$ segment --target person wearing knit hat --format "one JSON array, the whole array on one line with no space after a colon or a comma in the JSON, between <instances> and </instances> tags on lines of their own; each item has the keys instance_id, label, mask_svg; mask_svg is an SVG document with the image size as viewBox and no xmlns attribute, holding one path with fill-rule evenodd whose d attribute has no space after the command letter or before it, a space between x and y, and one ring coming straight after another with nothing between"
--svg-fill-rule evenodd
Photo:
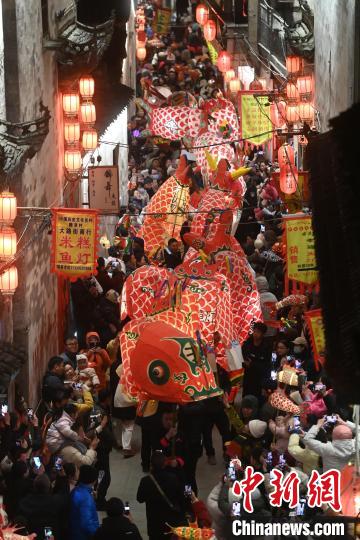
<instances>
[{"instance_id":1,"label":"person wearing knit hat","mask_svg":"<svg viewBox=\"0 0 360 540\"><path fill-rule=\"evenodd\" d=\"M329 425L326 416L318 420L317 424L311 427L304 437L303 441L306 447L312 450L322 458L323 464L323 471L325 472L331 469L342 470L348 462L355 457L355 440L350 426L337 416L337 420L332 433L332 440L324 443L320 441L316 438L320 430Z\"/></svg>"},{"instance_id":2,"label":"person wearing knit hat","mask_svg":"<svg viewBox=\"0 0 360 540\"><path fill-rule=\"evenodd\" d=\"M107 351L99 346L100 342L100 338L98 333L91 331L86 334L86 341L88 349L80 352L86 354L88 361L88 367L93 368L95 371L100 383L97 389L100 390L106 387L106 372L110 367L112 363L108 354Z\"/></svg>"},{"instance_id":3,"label":"person wearing knit hat","mask_svg":"<svg viewBox=\"0 0 360 540\"><path fill-rule=\"evenodd\" d=\"M249 431L252 437L256 438L257 439L261 438L264 434L266 430L267 426L267 423L263 421L254 419L256 420L251 420L248 424Z\"/></svg>"}]
</instances>

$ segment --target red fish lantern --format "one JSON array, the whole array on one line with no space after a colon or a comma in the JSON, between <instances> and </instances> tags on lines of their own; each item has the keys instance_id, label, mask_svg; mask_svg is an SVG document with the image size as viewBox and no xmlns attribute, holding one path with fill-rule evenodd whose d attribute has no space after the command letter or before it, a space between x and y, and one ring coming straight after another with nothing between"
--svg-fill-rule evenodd
<instances>
[{"instance_id":1,"label":"red fish lantern","mask_svg":"<svg viewBox=\"0 0 360 540\"><path fill-rule=\"evenodd\" d=\"M216 396L222 393L216 384L209 364L199 345L196 341L172 326L161 321L156 321L143 324L136 345L130 356L130 366L134 381L140 392L151 399L176 403L187 403Z\"/></svg>"},{"instance_id":2,"label":"red fish lantern","mask_svg":"<svg viewBox=\"0 0 360 540\"><path fill-rule=\"evenodd\" d=\"M298 172L294 160L294 151L292 147L288 144L284 144L279 148L278 155L278 159L280 170L280 188L283 193L287 194L291 194L296 192L298 184Z\"/></svg>"}]
</instances>

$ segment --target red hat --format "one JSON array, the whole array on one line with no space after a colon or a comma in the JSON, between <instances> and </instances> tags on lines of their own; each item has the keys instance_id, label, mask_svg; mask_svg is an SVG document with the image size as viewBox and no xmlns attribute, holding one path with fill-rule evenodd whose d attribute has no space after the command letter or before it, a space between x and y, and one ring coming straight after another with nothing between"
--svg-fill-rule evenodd
<instances>
[{"instance_id":1,"label":"red hat","mask_svg":"<svg viewBox=\"0 0 360 540\"><path fill-rule=\"evenodd\" d=\"M100 339L100 337L98 333L93 331L86 333L86 342L88 342L89 341L91 337L96 337L99 341Z\"/></svg>"}]
</instances>

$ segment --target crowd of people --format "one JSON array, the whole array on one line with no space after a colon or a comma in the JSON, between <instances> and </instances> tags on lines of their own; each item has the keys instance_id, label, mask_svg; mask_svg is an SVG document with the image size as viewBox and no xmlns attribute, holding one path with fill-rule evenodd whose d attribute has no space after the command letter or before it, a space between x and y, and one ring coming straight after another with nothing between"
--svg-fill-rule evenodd
<instances>
[{"instance_id":1,"label":"crowd of people","mask_svg":"<svg viewBox=\"0 0 360 540\"><path fill-rule=\"evenodd\" d=\"M129 204L120 220L107 258L99 257L97 274L88 279L80 279L71 286L72 307L76 333L66 338L63 351L49 360L42 388L42 400L37 411L19 405L17 412L9 412L3 405L0 424L2 520L17 524L22 535L35 533L40 540L141 539L140 533L130 514L127 493L120 493L121 498L107 497L111 479L110 455L112 451L122 452L124 459L133 458L132 436L135 424L141 427L141 464L144 475L138 485L137 502L145 504L149 540L169 539L170 526L214 527L217 540L232 538L231 523L237 517L266 521L276 518L320 519L331 514L327 507L312 509L305 504L292 512L286 503L275 509L268 503L272 488L270 478L273 468L287 475L296 470L301 478L301 489L304 494L311 471L341 470L355 455L354 425L351 421L352 411L341 396L336 396L324 371L315 367L304 317L305 310L318 306L317 293L309 294L300 302L275 308L284 296L284 262L281 247L281 198L270 181L273 165L259 148L249 149L245 160L252 170L245 178L247 189L244 197L242 215L236 233L255 275L265 322L256 322L243 347L244 380L234 388L226 371L218 366L218 382L223 391L223 396L179 406L150 401L140 416L135 404L118 390L122 367L119 333L127 321L120 318L119 300L127 276L149 262L145 254L143 240L137 236L146 206L161 184L174 173L182 150L180 142L157 141L147 136L145 112L139 109L129 122ZM147 38L157 40L157 47L148 46L148 59L137 67L137 93L141 98L150 86L175 92L190 92L195 99L217 96L219 74L207 54L198 24L193 21L193 13L181 8L176 24L168 35L154 36L152 26L155 8L149 3L145 8ZM265 475L265 485L256 489L252 496L254 512L250 515L237 506L238 500L232 489L234 481L241 479L248 464ZM197 463L205 452L209 468L224 461L224 473L205 501L198 499ZM173 269L181 263L187 247L173 237L164 251L163 265ZM280 386L300 408L300 415L278 411L271 403L271 394ZM201 173L194 171L190 195L193 202L200 198L203 185ZM222 439L222 455L216 455L213 442L214 426ZM282 381L284 370L290 366L296 375L287 386ZM98 511L108 514L100 525Z\"/></svg>"}]
</instances>

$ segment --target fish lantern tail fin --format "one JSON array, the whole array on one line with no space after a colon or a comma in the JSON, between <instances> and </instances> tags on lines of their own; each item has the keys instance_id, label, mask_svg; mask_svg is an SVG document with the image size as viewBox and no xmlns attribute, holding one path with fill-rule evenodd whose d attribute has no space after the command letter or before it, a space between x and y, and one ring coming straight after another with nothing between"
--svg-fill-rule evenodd
<instances>
[{"instance_id":1,"label":"fish lantern tail fin","mask_svg":"<svg viewBox=\"0 0 360 540\"><path fill-rule=\"evenodd\" d=\"M243 176L250 173L252 169L251 167L242 167L230 173L230 175L233 181L237 179L241 176Z\"/></svg>"}]
</instances>

